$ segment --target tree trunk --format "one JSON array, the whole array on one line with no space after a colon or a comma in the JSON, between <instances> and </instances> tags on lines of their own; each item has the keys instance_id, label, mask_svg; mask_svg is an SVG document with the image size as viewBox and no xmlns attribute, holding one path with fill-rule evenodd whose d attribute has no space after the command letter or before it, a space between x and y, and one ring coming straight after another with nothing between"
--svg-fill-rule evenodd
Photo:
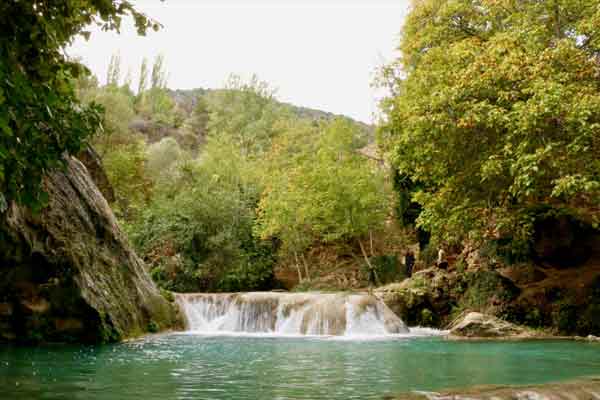
<instances>
[{"instance_id":1,"label":"tree trunk","mask_svg":"<svg viewBox=\"0 0 600 400\"><path fill-rule=\"evenodd\" d=\"M560 16L560 6L559 4L556 0L554 6L555 32L557 41L561 39L562 39L562 32Z\"/></svg>"},{"instance_id":2,"label":"tree trunk","mask_svg":"<svg viewBox=\"0 0 600 400\"><path fill-rule=\"evenodd\" d=\"M363 244L361 240L359 239L358 238L359 245L364 259L367 264L370 271L372 272L375 279L375 285L379 279L378 279L376 270L375 269L371 263L369 259Z\"/></svg>"},{"instance_id":3,"label":"tree trunk","mask_svg":"<svg viewBox=\"0 0 600 400\"><path fill-rule=\"evenodd\" d=\"M305 272L306 277L309 282L311 280L309 272L308 263L307 263L305 258L303 254L301 254L301 258L303 261Z\"/></svg>"},{"instance_id":4,"label":"tree trunk","mask_svg":"<svg viewBox=\"0 0 600 400\"><path fill-rule=\"evenodd\" d=\"M299 260L297 254L295 250L294 252L295 262L299 279L299 282L302 282L302 277Z\"/></svg>"}]
</instances>

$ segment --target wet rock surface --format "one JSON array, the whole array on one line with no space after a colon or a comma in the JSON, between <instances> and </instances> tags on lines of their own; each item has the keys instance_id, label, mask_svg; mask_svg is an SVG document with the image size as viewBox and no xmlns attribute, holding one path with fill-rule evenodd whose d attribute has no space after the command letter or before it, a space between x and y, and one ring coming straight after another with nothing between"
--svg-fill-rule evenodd
<instances>
[{"instance_id":1,"label":"wet rock surface","mask_svg":"<svg viewBox=\"0 0 600 400\"><path fill-rule=\"evenodd\" d=\"M469 399L474 400L592 400L600 398L600 378L591 378L568 382L542 385L537 385L517 387L501 387L497 386L479 387L461 390L454 390L443 392L414 392L396 397L397 400L415 400L419 399L436 400L465 400Z\"/></svg>"},{"instance_id":2,"label":"wet rock surface","mask_svg":"<svg viewBox=\"0 0 600 400\"><path fill-rule=\"evenodd\" d=\"M142 334L151 326L166 329L176 324L175 308L161 296L145 270L142 262L132 250L120 229L108 204L92 180L85 166L75 158L69 158L67 169L49 174L45 180L44 187L49 196L49 205L38 214L12 204L0 219L0 341L15 341L27 343L42 341L97 342L114 341Z\"/></svg>"}]
</instances>

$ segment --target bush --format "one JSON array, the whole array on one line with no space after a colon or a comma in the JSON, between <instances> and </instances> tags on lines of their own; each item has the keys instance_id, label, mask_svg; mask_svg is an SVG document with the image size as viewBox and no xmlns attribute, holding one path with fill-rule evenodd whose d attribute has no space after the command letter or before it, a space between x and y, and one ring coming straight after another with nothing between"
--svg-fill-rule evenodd
<instances>
[{"instance_id":1,"label":"bush","mask_svg":"<svg viewBox=\"0 0 600 400\"><path fill-rule=\"evenodd\" d=\"M520 292L519 288L515 286L513 282L494 271L488 271L482 270L467 274L466 278L467 288L462 297L461 304L466 308L481 310L490 305L495 301L505 304L517 297Z\"/></svg>"},{"instance_id":2,"label":"bush","mask_svg":"<svg viewBox=\"0 0 600 400\"><path fill-rule=\"evenodd\" d=\"M250 179L245 179L246 166L235 147L230 147L225 143L208 143L208 151L202 160L186 162L178 166L168 184L162 185L149 206L129 229L132 239L138 250L152 266L152 276L161 287L169 290L186 292L200 291L266 290L272 287L275 246L273 242L260 240L253 235L253 228L256 218L255 210L259 189L256 183Z\"/></svg>"},{"instance_id":3,"label":"bush","mask_svg":"<svg viewBox=\"0 0 600 400\"><path fill-rule=\"evenodd\" d=\"M151 144L147 149L147 166L148 174L152 177L154 181L159 182L164 179L168 179L172 173L170 170L182 157L184 153L175 139L171 137L167 137L156 143Z\"/></svg>"},{"instance_id":4,"label":"bush","mask_svg":"<svg viewBox=\"0 0 600 400\"><path fill-rule=\"evenodd\" d=\"M398 281L404 279L406 275L403 265L400 264L396 255L383 255L379 256L371 257L370 260L376 272L380 284L386 284L394 281ZM366 267L364 273L368 274L370 270Z\"/></svg>"},{"instance_id":5,"label":"bush","mask_svg":"<svg viewBox=\"0 0 600 400\"><path fill-rule=\"evenodd\" d=\"M155 333L159 332L160 329L159 326L155 321L151 320L150 320L147 327L147 331L151 333Z\"/></svg>"},{"instance_id":6,"label":"bush","mask_svg":"<svg viewBox=\"0 0 600 400\"><path fill-rule=\"evenodd\" d=\"M419 254L419 260L423 263L425 267L433 266L437 262L438 252L438 248L432 243L428 243L425 247Z\"/></svg>"}]
</instances>

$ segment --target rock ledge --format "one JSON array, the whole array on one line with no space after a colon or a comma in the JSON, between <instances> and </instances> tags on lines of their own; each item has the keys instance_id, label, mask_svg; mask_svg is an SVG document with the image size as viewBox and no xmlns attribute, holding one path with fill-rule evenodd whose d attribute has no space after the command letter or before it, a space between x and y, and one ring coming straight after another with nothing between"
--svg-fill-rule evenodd
<instances>
[{"instance_id":1,"label":"rock ledge","mask_svg":"<svg viewBox=\"0 0 600 400\"><path fill-rule=\"evenodd\" d=\"M449 338L498 338L521 337L530 337L534 336L532 331L522 327L513 324L492 316L476 312L470 312L465 316L452 324L450 328Z\"/></svg>"}]
</instances>

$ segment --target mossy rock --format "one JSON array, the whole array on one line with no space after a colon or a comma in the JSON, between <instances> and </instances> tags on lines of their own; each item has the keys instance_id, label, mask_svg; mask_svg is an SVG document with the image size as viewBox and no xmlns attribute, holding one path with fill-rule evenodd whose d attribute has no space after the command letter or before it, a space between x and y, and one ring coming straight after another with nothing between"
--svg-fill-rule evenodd
<instances>
[{"instance_id":1,"label":"mossy rock","mask_svg":"<svg viewBox=\"0 0 600 400\"><path fill-rule=\"evenodd\" d=\"M67 169L49 174L44 181L44 188L49 196L48 206L37 214L13 204L0 218L0 294L0 301L10 304L14 312L3 320L14 334L15 340L29 343L38 341L111 342L143 334L148 331L151 320L162 330L178 324L176 307L163 298L147 273L142 262L133 251L118 224L108 204L95 185L84 166L74 158L68 158Z\"/></svg>"},{"instance_id":2,"label":"mossy rock","mask_svg":"<svg viewBox=\"0 0 600 400\"><path fill-rule=\"evenodd\" d=\"M469 273L465 276L465 280L467 288L461 298L460 303L466 308L482 309L489 306L506 304L515 299L520 294L520 289L509 279L501 275L497 271L483 270L473 272Z\"/></svg>"}]
</instances>

